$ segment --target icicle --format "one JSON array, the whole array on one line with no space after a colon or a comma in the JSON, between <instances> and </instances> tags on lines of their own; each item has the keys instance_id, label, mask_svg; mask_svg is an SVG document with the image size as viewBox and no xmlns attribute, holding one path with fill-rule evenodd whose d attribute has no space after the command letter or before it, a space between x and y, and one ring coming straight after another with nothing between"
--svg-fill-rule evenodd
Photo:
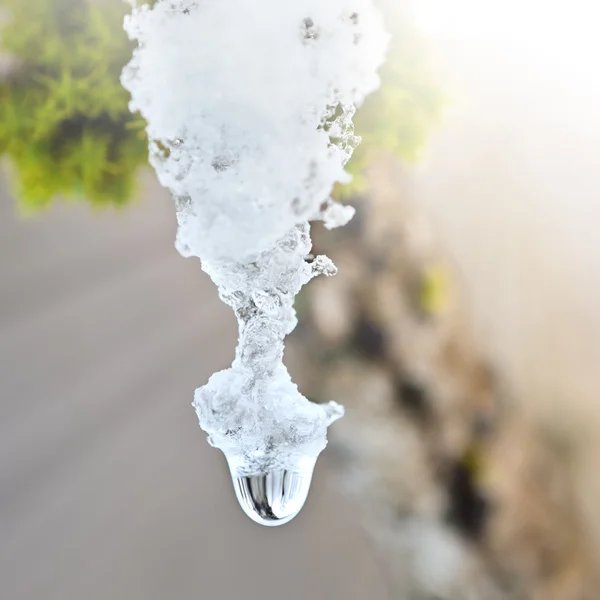
<instances>
[{"instance_id":1,"label":"icicle","mask_svg":"<svg viewBox=\"0 0 600 600\"><path fill-rule=\"evenodd\" d=\"M356 106L379 85L377 70L383 60L387 43L380 15L369 0L263 0L259 3L242 0L158 0L153 7L135 5L124 23L127 33L139 44L121 79L132 95L131 110L139 110L147 121L151 161L161 182L174 193L179 227L176 245L182 255L200 257L203 268L218 286L220 297L233 308L239 323L239 341L233 367L212 376L207 384L195 391L194 407L211 444L225 452L240 505L252 519L265 525L279 525L296 516L306 499L316 459L326 445L326 427L343 415L343 408L334 403L319 406L302 397L283 364L284 337L295 328L294 296L316 274L334 275L336 266L324 256L308 262L311 245L308 220L321 217L329 227L349 221L351 212L335 205L329 198L334 183L349 180L343 167L361 139L354 135L352 119Z\"/></svg>"}]
</instances>

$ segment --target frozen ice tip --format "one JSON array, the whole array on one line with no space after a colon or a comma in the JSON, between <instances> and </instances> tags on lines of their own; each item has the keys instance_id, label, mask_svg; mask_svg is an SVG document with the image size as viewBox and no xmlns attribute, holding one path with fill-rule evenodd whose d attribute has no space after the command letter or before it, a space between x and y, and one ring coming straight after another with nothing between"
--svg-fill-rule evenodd
<instances>
[{"instance_id":1,"label":"frozen ice tip","mask_svg":"<svg viewBox=\"0 0 600 600\"><path fill-rule=\"evenodd\" d=\"M295 469L278 468L268 471L249 475L241 473L230 466L235 493L241 507L248 517L258 524L269 527L279 526L287 523L297 516L306 501L310 487L316 459L306 458Z\"/></svg>"}]
</instances>

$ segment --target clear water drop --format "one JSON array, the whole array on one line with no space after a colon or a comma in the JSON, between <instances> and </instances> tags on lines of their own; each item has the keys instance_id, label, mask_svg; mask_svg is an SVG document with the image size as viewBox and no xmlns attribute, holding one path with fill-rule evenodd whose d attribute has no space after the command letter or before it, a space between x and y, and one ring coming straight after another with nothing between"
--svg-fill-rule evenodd
<instances>
[{"instance_id":1,"label":"clear water drop","mask_svg":"<svg viewBox=\"0 0 600 600\"><path fill-rule=\"evenodd\" d=\"M302 457L290 468L277 468L249 474L235 465L235 461L229 461L235 493L241 507L249 518L261 525L270 527L279 526L289 522L300 512L307 498L311 483L316 458L310 457Z\"/></svg>"}]
</instances>

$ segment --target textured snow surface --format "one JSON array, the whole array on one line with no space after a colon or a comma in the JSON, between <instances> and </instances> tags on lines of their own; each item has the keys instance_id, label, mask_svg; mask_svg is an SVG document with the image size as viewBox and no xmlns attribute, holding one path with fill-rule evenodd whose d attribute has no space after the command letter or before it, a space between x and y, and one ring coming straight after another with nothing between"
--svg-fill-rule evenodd
<instances>
[{"instance_id":1,"label":"textured snow surface","mask_svg":"<svg viewBox=\"0 0 600 600\"><path fill-rule=\"evenodd\" d=\"M320 407L300 395L282 362L285 336L295 327L294 296L316 274L334 275L335 267L327 257L310 258L309 220L322 219L329 228L347 223L353 212L329 199L334 183L349 180L343 167L360 141L353 131L352 116L366 95L378 87L377 69L383 61L388 40L380 15L369 0L260 0L159 0L153 7L133 5L132 14L126 18L125 29L139 44L121 79L132 95L131 110L139 110L148 122L150 158L160 180L175 196L178 224L177 247L182 255L202 258L202 267L217 284L221 298L232 307L239 321L239 343L232 368L214 375L206 386L197 390L194 404L209 441L252 473L292 465L301 456L316 457L326 444L326 427L344 413L335 403Z\"/></svg>"}]
</instances>

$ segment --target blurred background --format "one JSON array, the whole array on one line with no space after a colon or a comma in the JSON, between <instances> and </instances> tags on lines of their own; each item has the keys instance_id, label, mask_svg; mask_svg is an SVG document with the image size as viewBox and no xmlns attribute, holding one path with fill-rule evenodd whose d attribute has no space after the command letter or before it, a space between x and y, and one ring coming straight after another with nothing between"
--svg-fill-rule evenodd
<instances>
[{"instance_id":1,"label":"blurred background","mask_svg":"<svg viewBox=\"0 0 600 600\"><path fill-rule=\"evenodd\" d=\"M120 26L127 7L119 0L0 0L0 566L0 598L9 600L209 598L290 599L594 600L598 598L600 555L600 417L597 378L600 357L600 245L598 241L600 166L600 8L594 0L409 0L379 2L394 36L379 90L356 112L356 130L364 139L348 167L355 179L334 194L357 208L357 216L346 228L329 233L314 225L315 251L329 254L341 270L336 278L313 281L298 298L299 326L290 339L285 360L302 391L315 401L335 399L347 405L347 416L331 430L331 444L319 462L311 495L299 518L281 529L268 530L251 523L237 507L223 457L208 446L190 405L194 389L232 361L236 336L235 320L195 261L182 259L173 248L176 225L172 202L149 170L143 119L130 113L118 76L133 50Z\"/></svg>"}]
</instances>

